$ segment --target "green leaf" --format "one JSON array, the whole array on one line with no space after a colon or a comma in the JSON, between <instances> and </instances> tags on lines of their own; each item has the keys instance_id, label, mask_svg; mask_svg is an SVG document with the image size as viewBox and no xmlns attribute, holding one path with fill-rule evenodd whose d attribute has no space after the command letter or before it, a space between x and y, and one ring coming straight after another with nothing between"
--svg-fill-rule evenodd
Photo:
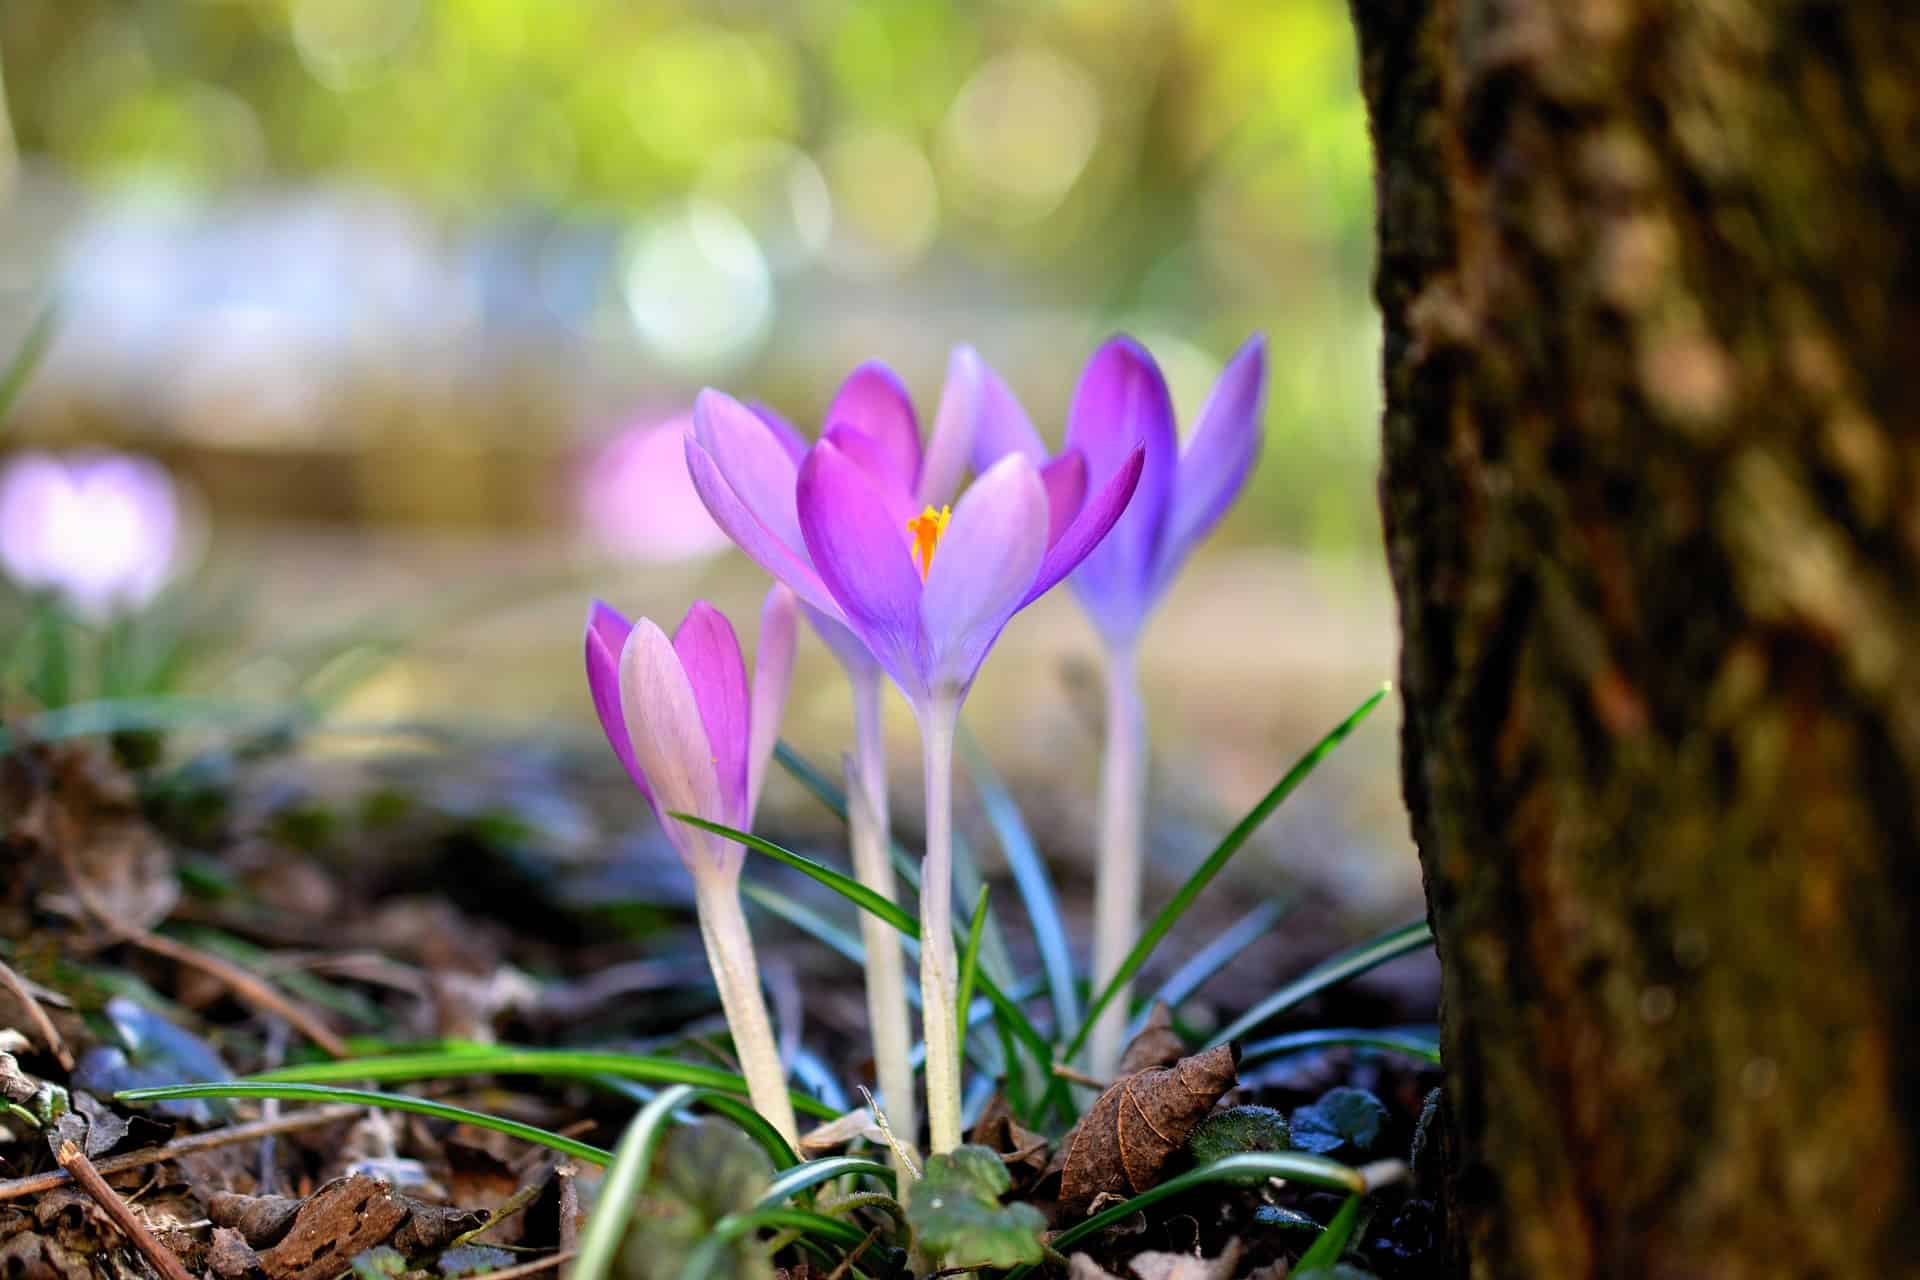
<instances>
[{"instance_id":1,"label":"green leaf","mask_svg":"<svg viewBox=\"0 0 1920 1280\"><path fill-rule=\"evenodd\" d=\"M1012 796L973 736L962 728L957 739L959 753L1020 893L1040 954L1053 1010L1053 1024L1057 1029L1079 1024L1080 1016L1070 940L1048 869Z\"/></svg>"},{"instance_id":2,"label":"green leaf","mask_svg":"<svg viewBox=\"0 0 1920 1280\"><path fill-rule=\"evenodd\" d=\"M1241 1059L1243 1067L1298 1053L1329 1047L1354 1047L1398 1053L1436 1065L1441 1063L1438 1045L1431 1035L1415 1030L1382 1029L1374 1030L1329 1028L1302 1031L1281 1035L1245 1046Z\"/></svg>"},{"instance_id":3,"label":"green leaf","mask_svg":"<svg viewBox=\"0 0 1920 1280\"><path fill-rule=\"evenodd\" d=\"M0 422L4 420L49 347L57 329L58 308L49 303L37 315L24 339L0 376Z\"/></svg>"},{"instance_id":4,"label":"green leaf","mask_svg":"<svg viewBox=\"0 0 1920 1280\"><path fill-rule=\"evenodd\" d=\"M884 921L916 942L921 935L918 922L896 904L842 873L757 836L685 813L670 813L674 819L724 837L802 872ZM1050 1047L1021 1009L984 973L977 978L980 988L1036 1063L1051 1064Z\"/></svg>"},{"instance_id":5,"label":"green leaf","mask_svg":"<svg viewBox=\"0 0 1920 1280\"><path fill-rule=\"evenodd\" d=\"M1342 1086L1329 1090L1312 1104L1295 1108L1289 1126L1292 1146L1299 1150L1325 1154L1351 1147L1355 1152L1365 1153L1378 1139L1387 1111L1378 1098L1366 1090Z\"/></svg>"},{"instance_id":6,"label":"green leaf","mask_svg":"<svg viewBox=\"0 0 1920 1280\"><path fill-rule=\"evenodd\" d=\"M1058 1233L1048 1243L1051 1250L1064 1254L1074 1245L1167 1198L1175 1196L1199 1186L1220 1182L1256 1183L1277 1177L1355 1194L1366 1191L1366 1180L1358 1170L1320 1157L1298 1152L1235 1155L1174 1177L1125 1202L1110 1207ZM1032 1272L1028 1265L1009 1273L1007 1280L1018 1280Z\"/></svg>"},{"instance_id":7,"label":"green leaf","mask_svg":"<svg viewBox=\"0 0 1920 1280\"><path fill-rule=\"evenodd\" d=\"M1046 1220L1035 1207L1022 1203L1003 1205L999 1199L1011 1186L1011 1179L999 1155L984 1146L962 1146L949 1153L928 1158L922 1179L916 1184L906 1213L920 1246L949 1268L1006 1267L1039 1262L1044 1255L1042 1240Z\"/></svg>"},{"instance_id":8,"label":"green leaf","mask_svg":"<svg viewBox=\"0 0 1920 1280\"><path fill-rule=\"evenodd\" d=\"M631 1212L632 1220L619 1252L620 1275L631 1280L675 1280L716 1235L717 1226L731 1216L753 1212L772 1181L773 1170L761 1148L729 1126L705 1124L672 1129L659 1145L650 1174ZM772 1280L771 1263L746 1235L725 1238L719 1261L724 1275L745 1280Z\"/></svg>"},{"instance_id":9,"label":"green leaf","mask_svg":"<svg viewBox=\"0 0 1920 1280\"><path fill-rule=\"evenodd\" d=\"M1092 1004L1060 1059L1071 1062L1082 1048L1095 1023L1119 990L1126 986L1190 906L1273 811L1298 787L1328 753L1352 732L1385 697L1391 686L1383 686L1308 751L1228 834L1144 930L1123 963ZM1231 1037L1221 1036L1215 1044Z\"/></svg>"},{"instance_id":10,"label":"green leaf","mask_svg":"<svg viewBox=\"0 0 1920 1280\"><path fill-rule=\"evenodd\" d=\"M1408 923L1338 954L1266 997L1227 1027L1215 1034L1207 1044L1208 1048L1244 1037L1247 1032L1327 989L1388 961L1430 944L1433 936L1427 922L1422 920Z\"/></svg>"},{"instance_id":11,"label":"green leaf","mask_svg":"<svg viewBox=\"0 0 1920 1280\"><path fill-rule=\"evenodd\" d=\"M793 1196L834 1178L857 1175L881 1178L891 1184L896 1180L896 1174L889 1166L852 1156L838 1156L805 1161L783 1172L771 1182L755 1206L756 1210L777 1208Z\"/></svg>"},{"instance_id":12,"label":"green leaf","mask_svg":"<svg viewBox=\"0 0 1920 1280\"><path fill-rule=\"evenodd\" d=\"M982 885L979 889L974 911L970 920L966 943L962 953L959 984L954 1015L957 1021L957 1033L962 1044L966 1041L974 986L978 972L983 931L986 920L989 895L988 886Z\"/></svg>"},{"instance_id":13,"label":"green leaf","mask_svg":"<svg viewBox=\"0 0 1920 1280\"><path fill-rule=\"evenodd\" d=\"M393 1082L482 1074L515 1074L560 1078L622 1077L657 1084L681 1084L741 1095L748 1093L745 1080L737 1074L717 1068L646 1055L590 1051L462 1046L443 1051L386 1055L308 1064L265 1072L246 1078L251 1081L318 1083L360 1081ZM819 1119L835 1119L839 1113L810 1095L793 1091L791 1095L796 1110Z\"/></svg>"},{"instance_id":14,"label":"green leaf","mask_svg":"<svg viewBox=\"0 0 1920 1280\"><path fill-rule=\"evenodd\" d=\"M652 1162L654 1150L673 1113L694 1091L682 1084L666 1090L643 1107L627 1127L615 1149L596 1202L580 1238L579 1253L570 1274L570 1280L602 1280L610 1272Z\"/></svg>"},{"instance_id":15,"label":"green leaf","mask_svg":"<svg viewBox=\"0 0 1920 1280\"><path fill-rule=\"evenodd\" d=\"M1373 1280L1369 1272L1340 1264L1339 1259L1346 1250L1356 1228L1363 1199L1362 1193L1353 1193L1347 1198L1325 1230L1302 1256L1290 1274L1296 1280L1306 1276L1319 1276L1323 1280Z\"/></svg>"},{"instance_id":16,"label":"green leaf","mask_svg":"<svg viewBox=\"0 0 1920 1280\"><path fill-rule=\"evenodd\" d=\"M400 1252L388 1245L380 1245L357 1254L351 1259L351 1274L359 1280L392 1280L407 1271L407 1260Z\"/></svg>"},{"instance_id":17,"label":"green leaf","mask_svg":"<svg viewBox=\"0 0 1920 1280\"><path fill-rule=\"evenodd\" d=\"M1198 1124L1188 1138L1187 1148L1197 1163L1208 1164L1228 1156L1252 1152L1277 1152L1292 1149L1287 1122L1278 1110L1265 1106L1243 1105L1209 1115Z\"/></svg>"},{"instance_id":18,"label":"green leaf","mask_svg":"<svg viewBox=\"0 0 1920 1280\"><path fill-rule=\"evenodd\" d=\"M1277 1205L1259 1205L1255 1210L1255 1221L1266 1227L1283 1230L1301 1230L1319 1233L1325 1229L1323 1225L1309 1215L1293 1209Z\"/></svg>"},{"instance_id":19,"label":"green leaf","mask_svg":"<svg viewBox=\"0 0 1920 1280\"><path fill-rule=\"evenodd\" d=\"M612 1155L603 1149L531 1125L443 1103L409 1096L313 1084L236 1081L199 1083L127 1090L114 1094L119 1101L130 1104L198 1098L247 1098L353 1104L425 1115L498 1132L600 1165L608 1164Z\"/></svg>"}]
</instances>

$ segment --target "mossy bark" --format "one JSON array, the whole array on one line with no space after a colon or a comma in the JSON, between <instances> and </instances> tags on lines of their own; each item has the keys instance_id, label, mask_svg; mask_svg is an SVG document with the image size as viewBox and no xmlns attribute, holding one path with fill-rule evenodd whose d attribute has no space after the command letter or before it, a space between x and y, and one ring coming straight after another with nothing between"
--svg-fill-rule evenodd
<instances>
[{"instance_id":1,"label":"mossy bark","mask_svg":"<svg viewBox=\"0 0 1920 1280\"><path fill-rule=\"evenodd\" d=\"M1378 301L1386 318L1383 508L1403 631L1404 781L1443 966L1452 1239L1460 1268L1485 1277L1895 1276L1920 1273L1920 561L1920 5L1881 0L1353 0L1378 161Z\"/></svg>"}]
</instances>

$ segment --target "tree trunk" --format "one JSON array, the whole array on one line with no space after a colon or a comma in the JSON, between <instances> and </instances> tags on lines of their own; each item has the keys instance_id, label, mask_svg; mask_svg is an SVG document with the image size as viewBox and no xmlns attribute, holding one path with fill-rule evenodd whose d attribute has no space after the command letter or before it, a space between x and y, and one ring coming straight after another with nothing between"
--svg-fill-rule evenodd
<instances>
[{"instance_id":1,"label":"tree trunk","mask_svg":"<svg viewBox=\"0 0 1920 1280\"><path fill-rule=\"evenodd\" d=\"M1443 964L1451 1239L1461 1266L1484 1278L1894 1276L1920 1273L1920 1000L1920 110L1920 5L1883 0L1353 0L1378 161L1378 301L1386 317L1383 509L1404 637L1404 782Z\"/></svg>"}]
</instances>

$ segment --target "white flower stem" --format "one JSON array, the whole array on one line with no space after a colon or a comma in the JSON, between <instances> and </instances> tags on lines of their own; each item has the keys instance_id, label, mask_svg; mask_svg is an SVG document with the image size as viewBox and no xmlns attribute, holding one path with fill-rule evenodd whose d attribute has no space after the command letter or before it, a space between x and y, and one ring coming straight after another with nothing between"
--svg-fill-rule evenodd
<instances>
[{"instance_id":1,"label":"white flower stem","mask_svg":"<svg viewBox=\"0 0 1920 1280\"><path fill-rule=\"evenodd\" d=\"M961 1065L955 1006L958 995L958 962L954 944L951 904L952 880L952 763L958 707L955 697L936 695L921 713L926 809L926 839L921 888L921 980L927 1102L931 1153L938 1155L953 1151L961 1142Z\"/></svg>"},{"instance_id":2,"label":"white flower stem","mask_svg":"<svg viewBox=\"0 0 1920 1280\"><path fill-rule=\"evenodd\" d=\"M1145 710L1138 686L1136 655L1132 649L1114 648L1108 653L1106 738L1102 769L1092 988L1097 995L1118 971L1137 938L1143 868L1142 840L1146 808L1147 768ZM1111 1078L1123 1053L1132 983L1123 986L1101 1014L1090 1038L1089 1070L1096 1078Z\"/></svg>"},{"instance_id":3,"label":"white flower stem","mask_svg":"<svg viewBox=\"0 0 1920 1280\"><path fill-rule=\"evenodd\" d=\"M910 1063L910 1014L906 993L902 939L891 926L868 912L859 913L866 964L866 999L876 1071L889 1126L902 1143L910 1148L917 1139L918 1117L914 1072ZM890 827L882 704L883 688L878 671L852 674L856 751L848 776L849 814L854 868L861 883L891 901L897 901L894 871L890 856Z\"/></svg>"},{"instance_id":4,"label":"white flower stem","mask_svg":"<svg viewBox=\"0 0 1920 1280\"><path fill-rule=\"evenodd\" d=\"M798 1149L797 1124L764 996L747 922L740 900L737 875L716 867L694 871L698 920L708 959L754 1108L775 1127L790 1145Z\"/></svg>"}]
</instances>

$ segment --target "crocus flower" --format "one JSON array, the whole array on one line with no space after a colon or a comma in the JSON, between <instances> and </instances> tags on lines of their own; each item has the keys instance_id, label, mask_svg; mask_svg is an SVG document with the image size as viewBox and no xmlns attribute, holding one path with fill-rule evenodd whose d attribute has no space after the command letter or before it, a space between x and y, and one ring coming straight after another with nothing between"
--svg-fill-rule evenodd
<instances>
[{"instance_id":1,"label":"crocus flower","mask_svg":"<svg viewBox=\"0 0 1920 1280\"><path fill-rule=\"evenodd\" d=\"M1098 484L1142 448L1146 459L1133 501L1107 537L1075 572L1070 584L1105 643L1108 689L1094 939L1094 979L1096 992L1115 975L1137 937L1147 776L1145 715L1137 681L1136 656L1141 631L1194 547L1216 525L1240 491L1258 455L1265 367L1263 337L1247 340L1219 377L1184 448L1179 445L1170 395L1149 352L1129 338L1117 337L1104 344L1087 363L1070 410L1064 450L1084 455L1092 483ZM984 470L1014 456L1045 464L1046 447L1013 396L989 371L971 450L974 466ZM1111 1075L1123 1047L1130 991L1119 987L1092 1029L1090 1064L1095 1075Z\"/></svg>"},{"instance_id":2,"label":"crocus flower","mask_svg":"<svg viewBox=\"0 0 1920 1280\"><path fill-rule=\"evenodd\" d=\"M856 638L913 704L922 731L927 823L921 890L921 964L930 1140L934 1154L950 1151L960 1139L960 1048L956 1025L957 969L951 918L951 770L958 711L991 647L1012 616L1072 572L1115 524L1133 493L1145 456L1135 449L1089 498L1086 461L1076 452L1044 465L1016 453L989 467L953 502L990 387L977 356L956 352L931 441L924 450L911 403L897 379L879 364L858 369L835 398L822 439L798 458L750 409L714 391L701 393L688 446L689 473L717 522L754 558L822 617Z\"/></svg>"},{"instance_id":3,"label":"crocus flower","mask_svg":"<svg viewBox=\"0 0 1920 1280\"><path fill-rule=\"evenodd\" d=\"M149 458L109 452L58 454L31 452L15 456L0 474L0 566L20 587L53 595L81 616L95 622L143 607L161 590L174 568L181 542L181 509L174 483L164 467Z\"/></svg>"},{"instance_id":4,"label":"crocus flower","mask_svg":"<svg viewBox=\"0 0 1920 1280\"><path fill-rule=\"evenodd\" d=\"M776 584L763 605L758 656L751 688L737 638L726 617L706 602L695 602L671 638L647 618L632 624L603 602L594 601L585 631L585 660L591 699L615 754L646 799L693 878L701 933L753 1104L793 1144L798 1133L737 887L746 850L738 843L671 818L678 811L741 831L749 831L789 686L797 634L792 593Z\"/></svg>"}]
</instances>

